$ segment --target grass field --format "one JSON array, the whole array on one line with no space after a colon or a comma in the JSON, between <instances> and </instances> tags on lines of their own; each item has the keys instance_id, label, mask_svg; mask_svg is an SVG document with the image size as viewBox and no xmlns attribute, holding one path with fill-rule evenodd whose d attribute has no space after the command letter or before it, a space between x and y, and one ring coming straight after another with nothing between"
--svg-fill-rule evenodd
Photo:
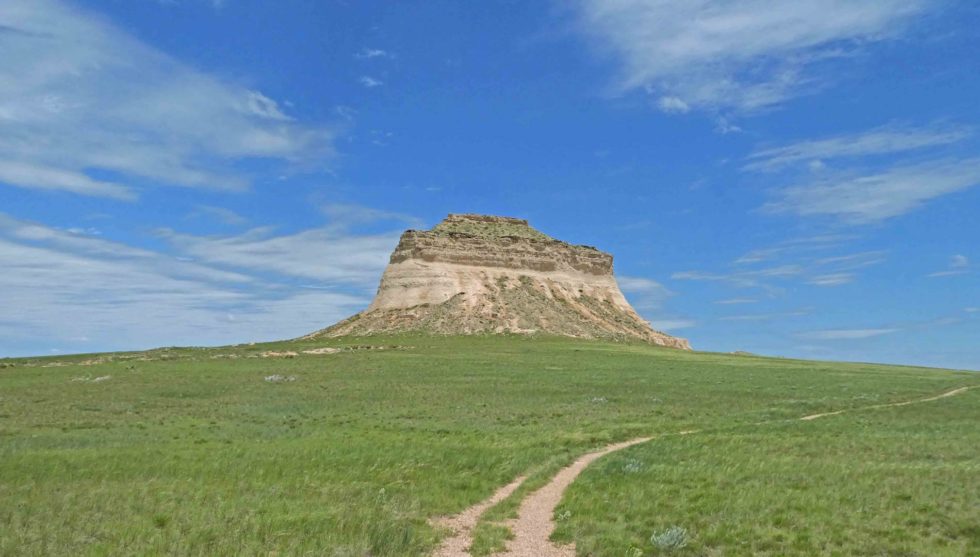
<instances>
[{"instance_id":1,"label":"grass field","mask_svg":"<svg viewBox=\"0 0 980 557\"><path fill-rule=\"evenodd\" d=\"M212 349L169 349L139 353L0 361L0 555L269 555L394 556L427 555L444 535L429 525L428 518L458 512L524 472L532 475L524 487L485 516L473 548L476 555L498 549L507 532L498 523L512 514L521 496L580 454L615 441L692 429L706 430L689 436L666 436L600 459L572 485L559 508L556 540L576 543L580 555L643 556L669 553L649 541L652 534L683 527L687 544L675 555L980 555L980 389L931 403L848 413L810 422L794 420L806 414L930 396L961 386L980 385L979 374L904 367L826 363L685 352L639 345L518 337L447 338L408 336L280 343ZM331 354L302 354L303 350L329 346L347 348ZM295 351L293 358L262 353Z\"/></svg>"}]
</instances>

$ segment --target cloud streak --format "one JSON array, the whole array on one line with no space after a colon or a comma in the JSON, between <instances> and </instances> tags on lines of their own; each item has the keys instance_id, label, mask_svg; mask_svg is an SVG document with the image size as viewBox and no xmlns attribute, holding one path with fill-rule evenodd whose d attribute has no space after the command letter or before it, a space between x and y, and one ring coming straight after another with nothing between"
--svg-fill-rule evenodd
<instances>
[{"instance_id":1,"label":"cloud streak","mask_svg":"<svg viewBox=\"0 0 980 557\"><path fill-rule=\"evenodd\" d=\"M126 200L136 197L138 186L159 185L239 190L248 187L251 178L235 168L238 162L250 159L274 160L291 169L319 165L330 156L332 133L328 128L303 125L285 113L279 103L260 92L195 69L147 45L99 17L57 0L6 0L0 9L0 182L16 187L53 190Z\"/></svg>"},{"instance_id":2,"label":"cloud streak","mask_svg":"<svg viewBox=\"0 0 980 557\"><path fill-rule=\"evenodd\" d=\"M851 55L871 43L896 35L910 19L924 11L930 1L874 0L801 0L779 4L760 0L690 0L683 2L664 0L584 0L578 3L579 29L619 64L617 91L645 90L655 97L661 109L676 112L678 107L749 111L775 105L803 92L804 86L819 87L821 78L814 68L826 60Z\"/></svg>"},{"instance_id":3,"label":"cloud streak","mask_svg":"<svg viewBox=\"0 0 980 557\"><path fill-rule=\"evenodd\" d=\"M803 141L783 146L758 150L747 157L747 163L741 168L746 171L761 172L771 172L799 163L823 162L828 159L853 158L899 153L931 147L947 145L963 140L971 135L970 129L959 127L928 127L924 128L889 126L884 126L856 134L848 134L822 139Z\"/></svg>"},{"instance_id":4,"label":"cloud streak","mask_svg":"<svg viewBox=\"0 0 980 557\"><path fill-rule=\"evenodd\" d=\"M922 206L934 198L964 190L980 184L980 158L945 159L895 167L879 172L815 177L780 190L776 193L776 199L762 206L765 212L776 214L791 214L801 216L831 216L845 223L859 225L879 222L903 215Z\"/></svg>"},{"instance_id":5,"label":"cloud streak","mask_svg":"<svg viewBox=\"0 0 980 557\"><path fill-rule=\"evenodd\" d=\"M314 229L279 237L266 230L254 231L236 237L206 238L183 235L170 237L177 249L170 253L148 250L0 215L0 256L6 263L0 279L0 355L12 355L13 349L40 351L56 347L66 351L86 351L182 344L222 344L254 340L271 340L301 335L336 321L366 307L397 236L352 236L337 230ZM328 288L305 288L323 284Z\"/></svg>"},{"instance_id":6,"label":"cloud streak","mask_svg":"<svg viewBox=\"0 0 980 557\"><path fill-rule=\"evenodd\" d=\"M947 277L968 274L971 270L971 264L968 257L959 254L951 257L948 266L946 270L936 272L926 275L931 278Z\"/></svg>"},{"instance_id":7,"label":"cloud streak","mask_svg":"<svg viewBox=\"0 0 980 557\"><path fill-rule=\"evenodd\" d=\"M899 331L899 329L893 328L878 328L874 329L834 329L808 332L798 335L802 338L814 340L852 340L865 339L890 334Z\"/></svg>"}]
</instances>

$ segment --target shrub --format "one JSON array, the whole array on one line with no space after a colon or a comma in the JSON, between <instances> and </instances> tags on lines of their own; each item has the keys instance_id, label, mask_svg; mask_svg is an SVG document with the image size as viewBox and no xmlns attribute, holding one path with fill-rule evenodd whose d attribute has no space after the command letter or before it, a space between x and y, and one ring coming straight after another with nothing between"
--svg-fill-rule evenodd
<instances>
[{"instance_id":1,"label":"shrub","mask_svg":"<svg viewBox=\"0 0 980 557\"><path fill-rule=\"evenodd\" d=\"M673 526L660 533L654 533L650 539L651 543L660 550L671 551L685 547L689 540L687 530L681 527Z\"/></svg>"}]
</instances>

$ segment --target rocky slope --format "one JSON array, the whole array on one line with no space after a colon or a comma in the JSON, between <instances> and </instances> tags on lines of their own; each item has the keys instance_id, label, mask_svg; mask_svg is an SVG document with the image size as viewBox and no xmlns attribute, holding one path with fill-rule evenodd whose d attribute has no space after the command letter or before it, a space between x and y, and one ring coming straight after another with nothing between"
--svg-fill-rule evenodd
<instances>
[{"instance_id":1,"label":"rocky slope","mask_svg":"<svg viewBox=\"0 0 980 557\"><path fill-rule=\"evenodd\" d=\"M374 300L367 310L310 336L367 335L386 332L419 331L441 334L520 333L546 333L587 338L640 339L663 346L691 349L686 341L652 329L627 302L613 276L612 256L589 246L577 246L556 240L530 227L525 220L483 215L450 215L430 231L406 230L391 257Z\"/></svg>"}]
</instances>

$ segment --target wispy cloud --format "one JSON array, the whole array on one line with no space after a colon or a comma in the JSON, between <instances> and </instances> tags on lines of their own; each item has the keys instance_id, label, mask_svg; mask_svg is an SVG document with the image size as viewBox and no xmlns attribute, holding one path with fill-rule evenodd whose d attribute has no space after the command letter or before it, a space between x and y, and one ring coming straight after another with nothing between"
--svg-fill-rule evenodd
<instances>
[{"instance_id":1,"label":"wispy cloud","mask_svg":"<svg viewBox=\"0 0 980 557\"><path fill-rule=\"evenodd\" d=\"M658 107L663 111L669 113L685 113L690 111L690 106L683 100L677 97L668 97L661 97L657 102Z\"/></svg>"},{"instance_id":2,"label":"wispy cloud","mask_svg":"<svg viewBox=\"0 0 980 557\"><path fill-rule=\"evenodd\" d=\"M669 331L695 327L697 323L695 320L677 316L665 315L663 310L664 302L675 294L655 280L641 277L617 276L617 282L633 307L648 320L649 318L652 328L663 331Z\"/></svg>"},{"instance_id":3,"label":"wispy cloud","mask_svg":"<svg viewBox=\"0 0 980 557\"><path fill-rule=\"evenodd\" d=\"M971 264L968 257L959 254L952 256L946 269L942 271L931 273L926 276L934 278L955 276L966 274L971 271Z\"/></svg>"},{"instance_id":4,"label":"wispy cloud","mask_svg":"<svg viewBox=\"0 0 980 557\"><path fill-rule=\"evenodd\" d=\"M161 230L157 233L170 243L179 254L214 267L232 270L236 272L262 272L311 281L324 285L335 284L359 285L365 289L372 289L387 263L389 254L398 241L398 233L353 236L337 228L316 228L285 235L275 235L271 227L253 229L239 235L229 236L199 236L175 232L171 230Z\"/></svg>"},{"instance_id":5,"label":"wispy cloud","mask_svg":"<svg viewBox=\"0 0 980 557\"><path fill-rule=\"evenodd\" d=\"M676 280L727 282L739 287L765 287L763 279L784 278L798 276L804 272L804 268L799 265L791 264L746 271L739 271L728 273L716 273L696 271L689 271L673 273L670 277Z\"/></svg>"},{"instance_id":6,"label":"wispy cloud","mask_svg":"<svg viewBox=\"0 0 980 557\"><path fill-rule=\"evenodd\" d=\"M344 228L362 224L388 222L397 222L412 227L420 228L425 224L418 218L404 213L382 210L355 204L327 203L321 207L324 214L328 216L333 226Z\"/></svg>"},{"instance_id":7,"label":"wispy cloud","mask_svg":"<svg viewBox=\"0 0 980 557\"><path fill-rule=\"evenodd\" d=\"M786 281L794 281L822 287L840 286L855 281L858 277L858 271L885 262L887 253L881 250L866 251L836 255L826 255L827 250L836 249L856 237L842 234L823 234L790 239L769 247L752 250L734 260L730 272L687 271L673 274L672 278L679 280L711 281L725 283L738 288L759 288L774 296L783 293ZM718 304L737 304L747 301L756 302L755 298L738 297L733 299L714 302Z\"/></svg>"},{"instance_id":8,"label":"wispy cloud","mask_svg":"<svg viewBox=\"0 0 980 557\"><path fill-rule=\"evenodd\" d=\"M812 340L846 340L865 339L890 334L899 331L899 329L893 328L878 328L874 329L832 329L808 332L799 334L799 337Z\"/></svg>"},{"instance_id":9,"label":"wispy cloud","mask_svg":"<svg viewBox=\"0 0 980 557\"><path fill-rule=\"evenodd\" d=\"M0 126L0 182L17 187L60 190L80 194L131 200L140 184L236 189L247 188L251 178L235 168L237 161L260 157L294 167L321 163L331 152L332 131L324 127L304 125L287 115L279 103L254 89L199 71L145 44L105 20L59 0L6 0L0 8Z\"/></svg>"},{"instance_id":10,"label":"wispy cloud","mask_svg":"<svg viewBox=\"0 0 980 557\"><path fill-rule=\"evenodd\" d=\"M720 317L719 321L767 321L786 318L807 316L813 312L809 309L794 310L796 311L780 312L736 315Z\"/></svg>"},{"instance_id":11,"label":"wispy cloud","mask_svg":"<svg viewBox=\"0 0 980 557\"><path fill-rule=\"evenodd\" d=\"M380 49L369 48L365 48L355 54L355 58L362 59L385 58L393 58L394 56L387 51Z\"/></svg>"},{"instance_id":12,"label":"wispy cloud","mask_svg":"<svg viewBox=\"0 0 980 557\"><path fill-rule=\"evenodd\" d=\"M655 330L664 331L674 331L689 328L697 327L697 322L693 320L681 319L676 319L674 320L655 320L650 322L650 324Z\"/></svg>"},{"instance_id":13,"label":"wispy cloud","mask_svg":"<svg viewBox=\"0 0 980 557\"><path fill-rule=\"evenodd\" d=\"M776 194L777 199L763 206L763 211L779 214L793 214L803 216L829 216L850 224L866 224L879 222L905 214L923 205L931 199L970 188L980 183L980 158L964 159L945 159L903 166L898 166L879 172L865 174L843 173L827 176L822 175L780 190Z\"/></svg>"},{"instance_id":14,"label":"wispy cloud","mask_svg":"<svg viewBox=\"0 0 980 557\"><path fill-rule=\"evenodd\" d=\"M174 344L214 344L293 337L327 325L367 306L396 235L363 237L314 231L276 237L267 232L254 232L235 238L212 239L183 236L172 239L179 249L168 253L132 247L122 243L65 231L0 215L0 256L6 264L0 276L0 307L4 308L0 326L0 353L9 354L12 346L25 346L39 342L66 350L116 349ZM329 284L329 289L302 288L312 282ZM279 250L293 250L299 253L283 255Z\"/></svg>"},{"instance_id":15,"label":"wispy cloud","mask_svg":"<svg viewBox=\"0 0 980 557\"><path fill-rule=\"evenodd\" d=\"M665 300L673 295L671 291L658 282L648 278L625 276L618 276L617 281L621 289L628 297L632 305L639 311L646 311L659 309Z\"/></svg>"},{"instance_id":16,"label":"wispy cloud","mask_svg":"<svg viewBox=\"0 0 980 557\"><path fill-rule=\"evenodd\" d=\"M762 210L768 213L831 217L842 223L856 225L875 223L903 215L920 207L932 199L980 185L980 158L940 158L933 150L960 142L972 135L972 130L963 126L935 125L918 127L889 125L862 132L799 142L788 145L757 150L747 158L743 171L775 173L785 185L773 189L773 200L763 205ZM909 160L911 152L917 152L913 162L896 162L880 158L902 154Z\"/></svg>"},{"instance_id":17,"label":"wispy cloud","mask_svg":"<svg viewBox=\"0 0 980 557\"><path fill-rule=\"evenodd\" d=\"M240 226L247 223L248 219L237 213L227 208L207 205L198 205L193 212L188 215L188 218L203 219L213 221L232 226Z\"/></svg>"},{"instance_id":18,"label":"wispy cloud","mask_svg":"<svg viewBox=\"0 0 980 557\"><path fill-rule=\"evenodd\" d=\"M365 87L369 88L373 88L378 87L384 85L384 82L380 80L370 76L364 75L359 78L359 83Z\"/></svg>"},{"instance_id":19,"label":"wispy cloud","mask_svg":"<svg viewBox=\"0 0 980 557\"><path fill-rule=\"evenodd\" d=\"M855 275L851 273L832 273L834 274L820 275L816 276L807 281L809 284L817 286L828 287L838 286L850 283L854 281Z\"/></svg>"},{"instance_id":20,"label":"wispy cloud","mask_svg":"<svg viewBox=\"0 0 980 557\"><path fill-rule=\"evenodd\" d=\"M759 301L757 299L749 298L730 298L732 299L727 299L715 301L715 304L726 305L730 305L747 304L756 303Z\"/></svg>"},{"instance_id":21,"label":"wispy cloud","mask_svg":"<svg viewBox=\"0 0 980 557\"><path fill-rule=\"evenodd\" d=\"M733 261L735 265L748 265L772 261L786 256L803 254L835 248L846 242L855 239L853 235L839 234L822 234L818 235L788 239L773 246L752 250Z\"/></svg>"},{"instance_id":22,"label":"wispy cloud","mask_svg":"<svg viewBox=\"0 0 980 557\"><path fill-rule=\"evenodd\" d=\"M775 171L799 163L806 163L811 170L823 168L823 161L831 159L854 158L897 153L950 144L960 141L970 136L972 130L962 127L938 126L916 127L889 125L854 134L847 134L826 138L798 142L788 145L757 150L747 157L748 162L742 167L745 171L766 172Z\"/></svg>"},{"instance_id":23,"label":"wispy cloud","mask_svg":"<svg viewBox=\"0 0 980 557\"><path fill-rule=\"evenodd\" d=\"M816 87L828 77L815 70L822 61L852 54L874 42L898 34L909 20L931 4L929 0L801 0L776 4L759 0L689 0L681 3L667 0L583 0L579 3L580 29L619 62L620 72L617 87L620 91L644 89L656 98L660 107L671 111L680 106L714 109L750 110L771 106Z\"/></svg>"}]
</instances>

